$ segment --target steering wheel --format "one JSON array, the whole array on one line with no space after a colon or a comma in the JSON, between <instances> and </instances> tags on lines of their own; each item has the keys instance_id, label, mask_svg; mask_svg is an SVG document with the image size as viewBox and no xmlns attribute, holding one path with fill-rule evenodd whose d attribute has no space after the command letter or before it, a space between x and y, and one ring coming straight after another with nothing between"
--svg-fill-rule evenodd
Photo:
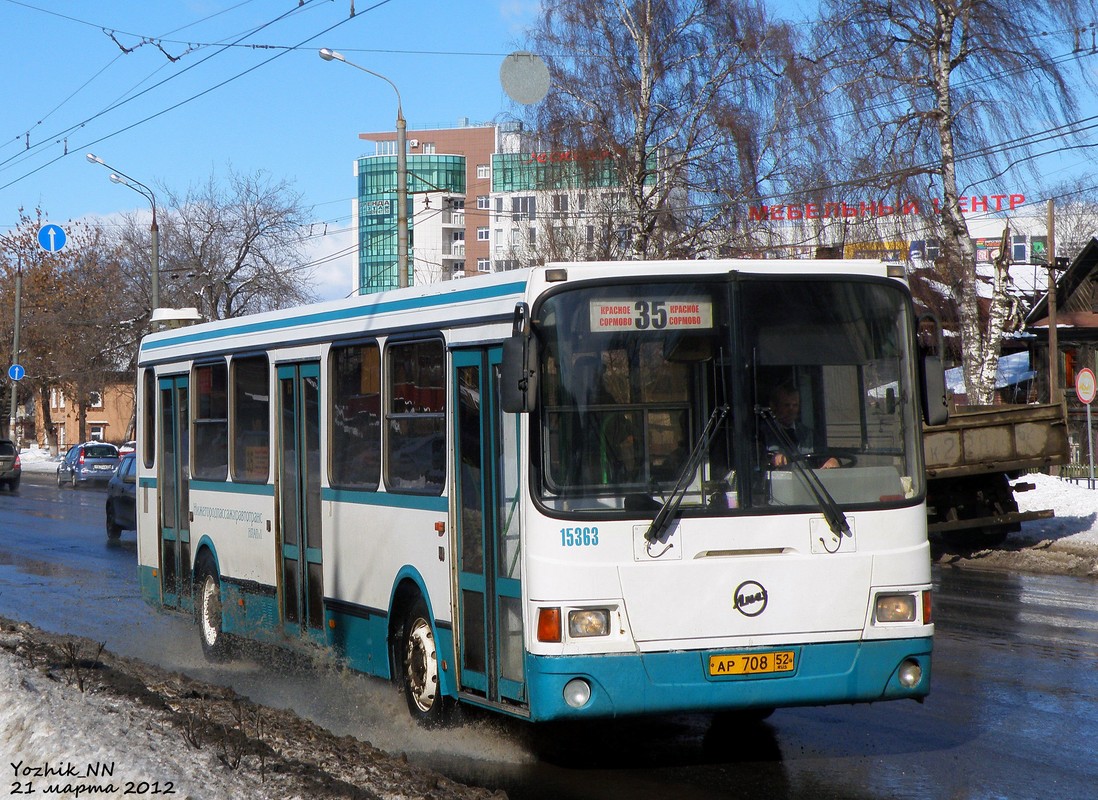
<instances>
[{"instance_id":1,"label":"steering wheel","mask_svg":"<svg viewBox=\"0 0 1098 800\"><path fill-rule=\"evenodd\" d=\"M831 449L825 449L814 451L808 458L810 465L815 469L821 468L823 464L832 458L837 459L839 468L854 467L857 463L857 455L847 450Z\"/></svg>"}]
</instances>

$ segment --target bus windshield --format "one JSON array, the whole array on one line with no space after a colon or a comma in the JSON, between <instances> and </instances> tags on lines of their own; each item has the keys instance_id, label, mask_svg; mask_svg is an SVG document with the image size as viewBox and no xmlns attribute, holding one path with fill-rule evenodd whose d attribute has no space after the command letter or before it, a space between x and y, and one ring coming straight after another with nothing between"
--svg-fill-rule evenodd
<instances>
[{"instance_id":1,"label":"bus windshield","mask_svg":"<svg viewBox=\"0 0 1098 800\"><path fill-rule=\"evenodd\" d=\"M854 279L742 277L709 282L624 284L564 290L547 298L535 312L541 369L536 451L538 499L550 511L650 517L679 485L682 515L725 515L766 508L813 509L820 495L806 486L804 469L810 469L836 503L848 508L908 503L922 493L919 446L908 298L898 284ZM703 440L706 451L691 461L690 453Z\"/></svg>"}]
</instances>

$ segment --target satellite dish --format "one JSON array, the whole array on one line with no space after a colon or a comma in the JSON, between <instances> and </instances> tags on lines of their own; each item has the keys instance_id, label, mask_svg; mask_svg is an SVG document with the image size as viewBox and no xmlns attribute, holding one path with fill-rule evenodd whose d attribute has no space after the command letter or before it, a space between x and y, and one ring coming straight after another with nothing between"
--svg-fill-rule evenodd
<instances>
[{"instance_id":1,"label":"satellite dish","mask_svg":"<svg viewBox=\"0 0 1098 800\"><path fill-rule=\"evenodd\" d=\"M505 58L500 67L500 79L503 89L511 99L520 104L533 104L543 99L549 90L550 78L548 67L540 56L526 51L516 51Z\"/></svg>"}]
</instances>

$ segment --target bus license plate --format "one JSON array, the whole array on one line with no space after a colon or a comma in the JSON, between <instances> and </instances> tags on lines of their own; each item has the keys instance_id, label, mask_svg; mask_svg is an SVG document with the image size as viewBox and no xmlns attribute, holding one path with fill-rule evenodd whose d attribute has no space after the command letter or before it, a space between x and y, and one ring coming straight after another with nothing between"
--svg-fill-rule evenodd
<instances>
[{"instance_id":1,"label":"bus license plate","mask_svg":"<svg viewBox=\"0 0 1098 800\"><path fill-rule=\"evenodd\" d=\"M731 655L712 655L709 659L709 674L714 677L794 672L795 666L795 651L771 651Z\"/></svg>"}]
</instances>

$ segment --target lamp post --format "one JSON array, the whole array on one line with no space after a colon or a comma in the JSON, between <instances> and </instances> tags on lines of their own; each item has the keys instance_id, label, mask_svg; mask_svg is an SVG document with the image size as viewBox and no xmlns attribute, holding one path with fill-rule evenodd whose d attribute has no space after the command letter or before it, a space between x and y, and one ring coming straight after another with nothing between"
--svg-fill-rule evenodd
<instances>
[{"instance_id":1,"label":"lamp post","mask_svg":"<svg viewBox=\"0 0 1098 800\"><path fill-rule=\"evenodd\" d=\"M151 303L150 320L153 331L157 330L157 325L151 322L153 316L160 306L159 297L159 234L157 220L157 211L155 194L149 187L106 163L101 158L91 153L87 153L86 158L90 163L102 165L111 171L110 180L115 183L123 185L142 195L150 202L152 211L152 219L150 228L151 236Z\"/></svg>"},{"instance_id":2,"label":"lamp post","mask_svg":"<svg viewBox=\"0 0 1098 800\"><path fill-rule=\"evenodd\" d=\"M384 75L349 61L341 54L327 48L321 48L318 53L324 61L339 61L383 80L393 88L397 98L396 136L397 158L397 241L398 287L403 288L408 286L408 241L407 196L406 124L402 111L402 104L399 90L395 83Z\"/></svg>"}]
</instances>

